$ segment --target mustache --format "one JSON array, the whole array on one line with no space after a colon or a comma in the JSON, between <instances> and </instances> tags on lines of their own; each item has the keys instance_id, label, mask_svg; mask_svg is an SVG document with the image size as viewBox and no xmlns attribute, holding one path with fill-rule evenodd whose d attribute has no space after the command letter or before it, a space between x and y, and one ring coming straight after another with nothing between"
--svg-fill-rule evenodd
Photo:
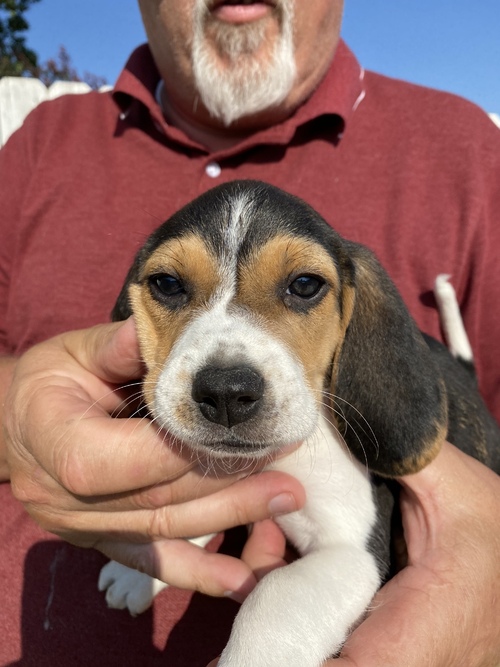
<instances>
[{"instance_id":1,"label":"mustache","mask_svg":"<svg viewBox=\"0 0 500 667\"><path fill-rule=\"evenodd\" d=\"M196 0L196 3L195 7L197 11L201 11L204 13L208 13L220 6L224 4L252 4L256 0ZM264 0L264 3L277 10L292 10L295 0Z\"/></svg>"}]
</instances>

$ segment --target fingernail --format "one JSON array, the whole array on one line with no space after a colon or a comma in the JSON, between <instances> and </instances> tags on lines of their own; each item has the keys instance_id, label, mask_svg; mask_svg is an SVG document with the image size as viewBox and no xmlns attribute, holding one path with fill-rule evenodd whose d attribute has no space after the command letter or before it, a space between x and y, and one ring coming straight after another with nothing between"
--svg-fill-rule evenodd
<instances>
[{"instance_id":1,"label":"fingernail","mask_svg":"<svg viewBox=\"0 0 500 667\"><path fill-rule=\"evenodd\" d=\"M272 517L281 515L296 511L297 508L295 499L292 493L282 493L271 500L268 505L268 509Z\"/></svg>"},{"instance_id":2,"label":"fingernail","mask_svg":"<svg viewBox=\"0 0 500 667\"><path fill-rule=\"evenodd\" d=\"M228 598L240 604L242 604L246 596L237 592L233 591L225 591L224 593L224 597Z\"/></svg>"}]
</instances>

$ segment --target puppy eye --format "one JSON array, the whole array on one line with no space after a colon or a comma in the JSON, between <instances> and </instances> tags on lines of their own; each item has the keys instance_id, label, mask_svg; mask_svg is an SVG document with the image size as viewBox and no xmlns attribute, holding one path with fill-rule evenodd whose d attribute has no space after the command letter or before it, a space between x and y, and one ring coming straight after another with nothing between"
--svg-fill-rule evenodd
<instances>
[{"instance_id":1,"label":"puppy eye","mask_svg":"<svg viewBox=\"0 0 500 667\"><path fill-rule=\"evenodd\" d=\"M302 298L300 299L308 299L312 298L318 294L324 284L323 280L314 276L307 275L303 275L296 278L289 286L286 293Z\"/></svg>"},{"instance_id":2,"label":"puppy eye","mask_svg":"<svg viewBox=\"0 0 500 667\"><path fill-rule=\"evenodd\" d=\"M184 290L180 281L176 278L170 275L159 275L154 277L154 282L157 288L163 295L168 296L172 296L177 295L183 292Z\"/></svg>"},{"instance_id":3,"label":"puppy eye","mask_svg":"<svg viewBox=\"0 0 500 667\"><path fill-rule=\"evenodd\" d=\"M155 292L167 297L173 297L181 295L185 293L184 286L180 280L168 274L158 274L150 277L149 281L151 286Z\"/></svg>"}]
</instances>

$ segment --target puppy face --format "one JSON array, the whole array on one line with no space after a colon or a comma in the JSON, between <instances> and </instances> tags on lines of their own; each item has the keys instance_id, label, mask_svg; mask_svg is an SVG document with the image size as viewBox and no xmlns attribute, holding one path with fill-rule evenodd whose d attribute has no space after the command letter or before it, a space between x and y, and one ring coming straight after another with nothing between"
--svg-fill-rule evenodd
<instances>
[{"instance_id":1,"label":"puppy face","mask_svg":"<svg viewBox=\"0 0 500 667\"><path fill-rule=\"evenodd\" d=\"M266 189L235 186L197 200L159 229L137 266L136 280L130 284L129 297L137 323L142 351L148 372L144 382L144 396L151 412L162 427L192 447L206 449L224 455L265 456L307 438L314 429L330 373L332 361L341 342L353 303L348 260L339 261L340 245L332 256L331 247L336 244L335 233L319 221L314 211L303 207L303 222L290 214L291 198L269 197Z\"/></svg>"},{"instance_id":2,"label":"puppy face","mask_svg":"<svg viewBox=\"0 0 500 667\"><path fill-rule=\"evenodd\" d=\"M309 437L317 425L319 411L324 404L331 408L329 419L338 427L354 456L382 475L399 475L422 468L438 451L447 426L445 390L428 349L392 282L368 249L344 240L306 203L274 187L254 181L236 181L212 189L179 211L153 234L136 257L114 311L114 320L135 315L143 357L147 367L143 394L156 423L182 442L217 457L273 456Z\"/></svg>"}]
</instances>

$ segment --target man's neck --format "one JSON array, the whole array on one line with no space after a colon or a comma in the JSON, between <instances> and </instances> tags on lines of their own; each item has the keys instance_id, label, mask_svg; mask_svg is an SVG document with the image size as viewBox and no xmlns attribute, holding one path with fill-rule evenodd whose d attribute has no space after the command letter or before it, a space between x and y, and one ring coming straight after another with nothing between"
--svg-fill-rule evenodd
<instances>
[{"instance_id":1,"label":"man's neck","mask_svg":"<svg viewBox=\"0 0 500 667\"><path fill-rule=\"evenodd\" d=\"M244 129L239 129L231 127L218 127L215 123L211 124L198 121L194 118L188 116L171 103L164 86L161 86L160 93L160 102L163 113L168 122L182 131L193 140L204 146L211 152L215 152L227 149L243 141L254 132L254 130Z\"/></svg>"}]
</instances>

